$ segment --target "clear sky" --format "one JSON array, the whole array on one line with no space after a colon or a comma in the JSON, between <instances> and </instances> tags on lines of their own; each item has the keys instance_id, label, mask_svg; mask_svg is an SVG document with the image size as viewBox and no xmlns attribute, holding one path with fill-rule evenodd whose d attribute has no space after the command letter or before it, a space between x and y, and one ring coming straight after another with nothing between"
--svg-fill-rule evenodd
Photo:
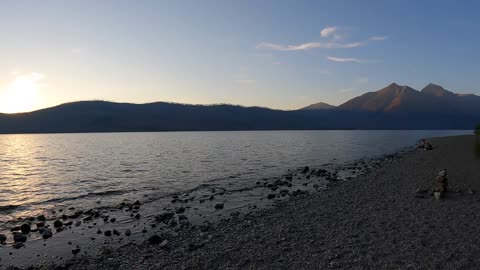
<instances>
[{"instance_id":1,"label":"clear sky","mask_svg":"<svg viewBox=\"0 0 480 270\"><path fill-rule=\"evenodd\" d=\"M377 90L392 82L420 89L430 82L434 82L456 92L480 94L480 28L480 1L386 1L327 1L271 0L193 1L173 0L132 1L112 0L44 1L0 0L0 112L28 111L72 101L97 99L138 103L161 101L202 104L223 103L264 106L281 109L294 109L320 101L336 105L365 92Z\"/></svg>"}]
</instances>

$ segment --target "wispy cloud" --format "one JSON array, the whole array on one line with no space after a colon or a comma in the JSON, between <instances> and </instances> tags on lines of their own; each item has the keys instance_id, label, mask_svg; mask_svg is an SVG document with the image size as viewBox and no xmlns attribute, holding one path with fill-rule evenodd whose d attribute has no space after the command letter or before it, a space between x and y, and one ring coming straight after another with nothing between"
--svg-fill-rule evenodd
<instances>
[{"instance_id":1,"label":"wispy cloud","mask_svg":"<svg viewBox=\"0 0 480 270\"><path fill-rule=\"evenodd\" d=\"M320 35L323 37L328 37L332 35L337 31L338 27L334 26L329 26L331 27L326 27L320 31Z\"/></svg>"},{"instance_id":2,"label":"wispy cloud","mask_svg":"<svg viewBox=\"0 0 480 270\"><path fill-rule=\"evenodd\" d=\"M343 58L337 57L327 56L327 59L334 62L351 62L360 63L363 62L359 59L355 58Z\"/></svg>"},{"instance_id":3,"label":"wispy cloud","mask_svg":"<svg viewBox=\"0 0 480 270\"><path fill-rule=\"evenodd\" d=\"M330 27L326 27L320 31L320 36L324 38L330 38L334 40L342 39L343 38L345 33L341 33L343 32L341 27L336 26L328 26Z\"/></svg>"},{"instance_id":4,"label":"wispy cloud","mask_svg":"<svg viewBox=\"0 0 480 270\"><path fill-rule=\"evenodd\" d=\"M258 49L267 49L279 51L304 51L314 49L344 49L361 47L366 45L372 41L382 41L387 39L387 36L373 36L364 41L348 42L338 42L344 36L339 33L339 26L330 26L324 28L320 31L320 35L323 39L323 41L306 42L304 43L289 45L267 42L263 42L259 43L256 47Z\"/></svg>"},{"instance_id":5,"label":"wispy cloud","mask_svg":"<svg viewBox=\"0 0 480 270\"><path fill-rule=\"evenodd\" d=\"M389 38L387 37L389 36L373 36L369 38L369 40L374 41L383 41Z\"/></svg>"},{"instance_id":6,"label":"wispy cloud","mask_svg":"<svg viewBox=\"0 0 480 270\"><path fill-rule=\"evenodd\" d=\"M284 45L272 43L263 42L257 45L257 49L270 49L280 51L303 51L318 48L326 49L345 48L354 48L363 46L367 43L363 42L342 43L332 42L312 42L295 45Z\"/></svg>"}]
</instances>

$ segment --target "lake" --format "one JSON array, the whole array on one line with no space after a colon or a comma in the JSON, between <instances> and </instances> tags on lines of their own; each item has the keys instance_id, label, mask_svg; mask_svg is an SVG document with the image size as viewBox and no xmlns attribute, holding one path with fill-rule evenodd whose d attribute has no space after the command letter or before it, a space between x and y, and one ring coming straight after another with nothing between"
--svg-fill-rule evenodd
<instances>
[{"instance_id":1,"label":"lake","mask_svg":"<svg viewBox=\"0 0 480 270\"><path fill-rule=\"evenodd\" d=\"M320 167L326 164L340 164L396 152L415 143L425 137L471 134L471 131L252 131L236 132L180 132L132 133L52 134L24 135L0 135L0 224L21 218L40 214L56 207L75 207L79 209L114 206L124 200L143 198L153 201L168 197L175 193L192 192L215 188L228 192L251 187L258 180L282 175L291 170L304 166Z\"/></svg>"}]
</instances>

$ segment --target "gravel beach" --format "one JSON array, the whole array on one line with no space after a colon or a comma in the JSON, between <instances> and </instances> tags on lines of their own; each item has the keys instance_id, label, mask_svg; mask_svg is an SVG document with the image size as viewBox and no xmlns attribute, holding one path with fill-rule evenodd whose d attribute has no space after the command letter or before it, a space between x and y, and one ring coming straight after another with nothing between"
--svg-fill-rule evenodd
<instances>
[{"instance_id":1,"label":"gravel beach","mask_svg":"<svg viewBox=\"0 0 480 270\"><path fill-rule=\"evenodd\" d=\"M476 269L480 263L480 232L480 195L475 191L480 190L480 160L474 159L474 136L458 136L431 139L434 149L430 151L417 150L385 160L381 167L349 181L332 182L328 189L292 197L288 200L279 201L274 207L259 210L225 219L208 225L195 226L169 233L161 233L140 244L128 244L116 249L105 249L94 257L80 256L58 265L45 264L36 266L31 269L157 269L327 269L331 268L348 269ZM434 187L436 174L443 169L448 169L449 191L443 199L437 200L430 194Z\"/></svg>"}]
</instances>

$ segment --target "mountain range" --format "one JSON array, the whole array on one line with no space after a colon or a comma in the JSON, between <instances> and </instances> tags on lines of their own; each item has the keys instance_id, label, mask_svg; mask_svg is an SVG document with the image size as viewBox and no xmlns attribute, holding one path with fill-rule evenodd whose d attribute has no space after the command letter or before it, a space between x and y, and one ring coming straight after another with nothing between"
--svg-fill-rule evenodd
<instances>
[{"instance_id":1,"label":"mountain range","mask_svg":"<svg viewBox=\"0 0 480 270\"><path fill-rule=\"evenodd\" d=\"M334 109L344 111L369 112L380 112L389 113L393 112L410 113L439 113L447 111L454 112L459 114L476 115L480 114L480 97L472 94L468 95L458 94L452 92L445 89L441 86L430 83L420 91L418 91L408 86L402 86L392 83L392 84L375 92L369 92L346 102L337 107L328 107L327 103L317 109ZM310 110L323 103L316 103L301 109Z\"/></svg>"},{"instance_id":2,"label":"mountain range","mask_svg":"<svg viewBox=\"0 0 480 270\"><path fill-rule=\"evenodd\" d=\"M392 84L375 92L370 92L354 98L338 106L334 106L321 102L296 110L287 111L256 107L245 107L233 105L194 105L159 102L144 104L119 103L100 101L83 101L63 104L58 106L26 113L10 114L0 114L0 133L53 133L88 132L127 132L150 131L197 131L220 130L304 130L327 129L472 129L480 120L480 97L475 95L466 95L453 93L438 85L430 84L420 91L407 86Z\"/></svg>"}]
</instances>

